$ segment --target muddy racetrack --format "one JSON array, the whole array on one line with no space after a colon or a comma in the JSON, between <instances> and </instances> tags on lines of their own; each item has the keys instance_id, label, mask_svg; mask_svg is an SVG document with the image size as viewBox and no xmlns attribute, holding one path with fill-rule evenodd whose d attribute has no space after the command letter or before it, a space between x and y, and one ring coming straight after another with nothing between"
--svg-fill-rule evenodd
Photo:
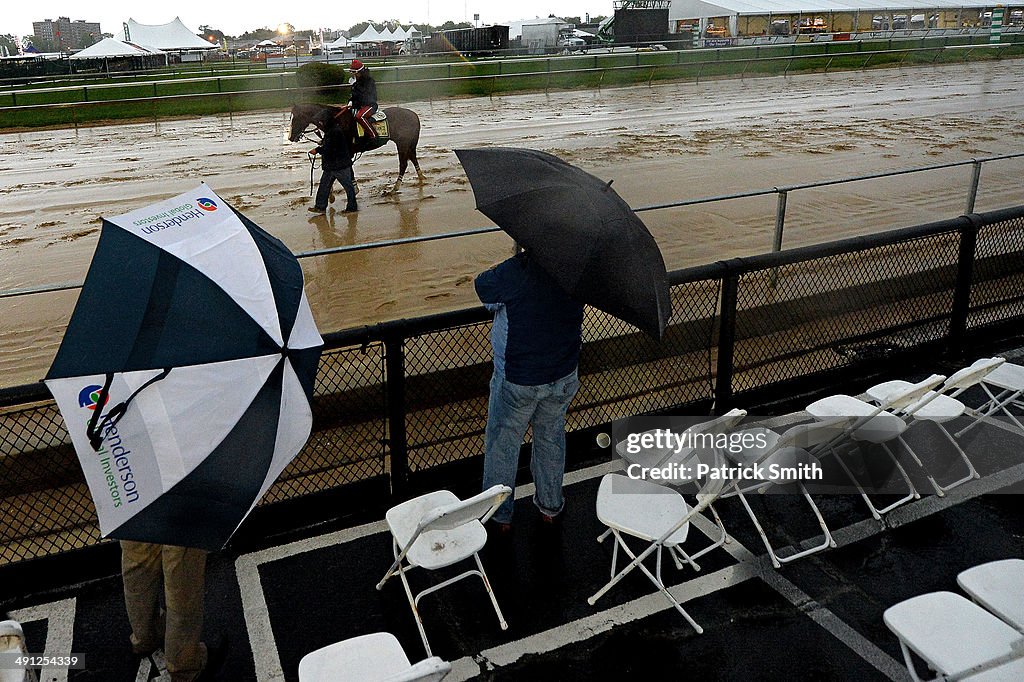
<instances>
[{"instance_id":1,"label":"muddy racetrack","mask_svg":"<svg viewBox=\"0 0 1024 682\"><path fill-rule=\"evenodd\" d=\"M628 88L409 103L424 123L418 155L429 182L418 187L412 168L398 196L382 196L398 172L394 145L362 156L355 165L361 188L359 214L310 218L308 144L285 142L288 114L279 112L0 135L0 290L83 280L98 236L100 215L116 215L173 195L205 180L224 198L296 251L446 232L491 224L473 208L473 194L452 149L487 145L532 147L552 152L607 180L634 207L790 184L1024 151L1024 73L1018 60L961 65L633 87ZM510 253L512 243L501 234L303 259L308 294L322 332L473 305L472 276ZM971 168L958 168L790 193L784 244L789 247L951 217L963 212ZM640 214L662 247L670 269L770 250L776 200L770 196ZM0 387L41 379L53 357L78 294L73 291L0 299ZM1024 159L986 164L977 211L1024 202Z\"/></svg>"}]
</instances>

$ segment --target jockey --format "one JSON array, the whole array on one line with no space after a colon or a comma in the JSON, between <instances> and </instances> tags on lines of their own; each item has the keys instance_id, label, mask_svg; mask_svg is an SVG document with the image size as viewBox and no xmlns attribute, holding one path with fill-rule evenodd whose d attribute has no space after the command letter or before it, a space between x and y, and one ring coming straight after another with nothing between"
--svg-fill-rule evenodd
<instances>
[{"instance_id":1,"label":"jockey","mask_svg":"<svg viewBox=\"0 0 1024 682\"><path fill-rule=\"evenodd\" d=\"M351 85L351 90L349 106L354 112L356 120L362 127L370 139L376 138L376 132L370 120L378 109L377 96L375 81L369 73L367 68L359 59L354 59L350 65L349 70L353 77L350 81Z\"/></svg>"}]
</instances>

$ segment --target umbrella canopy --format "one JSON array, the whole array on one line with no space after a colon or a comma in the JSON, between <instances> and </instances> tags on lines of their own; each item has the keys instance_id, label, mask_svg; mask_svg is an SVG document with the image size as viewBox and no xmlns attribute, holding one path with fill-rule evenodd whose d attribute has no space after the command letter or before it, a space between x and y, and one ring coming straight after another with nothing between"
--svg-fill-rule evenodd
<instances>
[{"instance_id":1,"label":"umbrella canopy","mask_svg":"<svg viewBox=\"0 0 1024 682\"><path fill-rule=\"evenodd\" d=\"M94 257L60 349L45 380L65 420L98 511L101 532L107 537L213 549L221 548L308 438L312 423L310 402L322 344L303 289L303 275L296 259L281 242L238 213L204 184L179 196L104 222Z\"/></svg>"},{"instance_id":2,"label":"umbrella canopy","mask_svg":"<svg viewBox=\"0 0 1024 682\"><path fill-rule=\"evenodd\" d=\"M474 190L476 207L531 253L531 257L573 297L632 324L656 338L661 338L672 311L664 259L652 235L626 202L603 181L550 154L529 149L491 148L456 151Z\"/></svg>"}]
</instances>

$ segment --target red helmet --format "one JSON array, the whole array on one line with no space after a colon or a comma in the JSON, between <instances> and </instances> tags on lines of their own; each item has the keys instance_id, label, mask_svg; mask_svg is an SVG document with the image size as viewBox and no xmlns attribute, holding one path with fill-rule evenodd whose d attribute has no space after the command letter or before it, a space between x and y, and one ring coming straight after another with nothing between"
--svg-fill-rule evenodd
<instances>
[{"instance_id":1,"label":"red helmet","mask_svg":"<svg viewBox=\"0 0 1024 682\"><path fill-rule=\"evenodd\" d=\"M357 73L361 71L365 68L364 64L358 59L354 59L351 63L349 69L352 73Z\"/></svg>"}]
</instances>

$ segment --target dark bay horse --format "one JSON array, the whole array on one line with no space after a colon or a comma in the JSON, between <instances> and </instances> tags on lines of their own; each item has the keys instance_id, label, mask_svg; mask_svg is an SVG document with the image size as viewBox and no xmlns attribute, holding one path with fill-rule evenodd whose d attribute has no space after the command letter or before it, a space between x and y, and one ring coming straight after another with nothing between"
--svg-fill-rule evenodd
<instances>
[{"instance_id":1,"label":"dark bay horse","mask_svg":"<svg viewBox=\"0 0 1024 682\"><path fill-rule=\"evenodd\" d=\"M420 131L420 120L416 113L408 109L400 107L388 107L381 110L386 114L390 138L397 146L399 158L399 175L394 185L388 193L396 192L401 185L409 162L411 161L416 170L420 184L425 183L425 177L420 168L416 154ZM322 135L332 119L354 138L356 126L353 114L347 107L312 103L294 104L291 109L291 124L289 140L293 142L299 141L310 126L314 126Z\"/></svg>"}]
</instances>

